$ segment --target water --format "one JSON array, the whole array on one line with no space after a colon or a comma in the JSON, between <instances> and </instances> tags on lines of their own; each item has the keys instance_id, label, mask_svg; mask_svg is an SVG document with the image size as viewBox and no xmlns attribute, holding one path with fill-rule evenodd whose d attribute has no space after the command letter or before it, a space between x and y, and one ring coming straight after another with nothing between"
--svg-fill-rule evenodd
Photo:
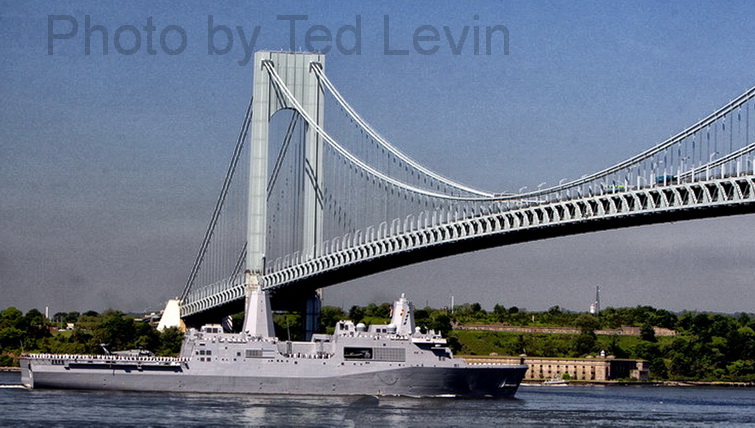
<instances>
[{"instance_id":1,"label":"water","mask_svg":"<svg viewBox=\"0 0 755 428\"><path fill-rule=\"evenodd\" d=\"M403 426L407 427L440 426L665 426L755 426L755 390L750 388L621 387L588 387L578 386L550 387L522 386L514 400L479 400L354 397L312 397L188 394L30 390L17 387L20 380L18 373L0 373L0 426L88 426L92 425L160 427L175 426Z\"/></svg>"}]
</instances>

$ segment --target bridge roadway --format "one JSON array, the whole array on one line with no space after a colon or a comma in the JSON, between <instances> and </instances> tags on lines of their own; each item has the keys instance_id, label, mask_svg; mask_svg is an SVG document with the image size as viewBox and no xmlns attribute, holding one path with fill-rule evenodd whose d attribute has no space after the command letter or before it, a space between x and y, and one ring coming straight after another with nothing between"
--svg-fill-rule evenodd
<instances>
[{"instance_id":1,"label":"bridge roadway","mask_svg":"<svg viewBox=\"0 0 755 428\"><path fill-rule=\"evenodd\" d=\"M295 255L270 266L263 276L264 288L282 296L295 287L299 292L327 286L386 270L446 256L529 241L596 231L683 220L741 214L755 212L755 175L750 174L631 189L617 189L597 195L550 201L519 201L515 207L460 219L448 219L441 215L420 214L417 218L396 219L390 224L384 223L377 227L347 235L320 247L322 256L304 260ZM230 304L239 307L244 298L244 287L240 275L192 291L181 305L181 316L186 319L205 311L220 312Z\"/></svg>"}]
</instances>

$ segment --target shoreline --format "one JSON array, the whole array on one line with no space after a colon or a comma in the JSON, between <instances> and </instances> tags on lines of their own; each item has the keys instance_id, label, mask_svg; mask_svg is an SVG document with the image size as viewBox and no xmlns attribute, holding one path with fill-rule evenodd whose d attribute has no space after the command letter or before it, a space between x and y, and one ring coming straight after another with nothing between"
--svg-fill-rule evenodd
<instances>
[{"instance_id":1,"label":"shoreline","mask_svg":"<svg viewBox=\"0 0 755 428\"><path fill-rule=\"evenodd\" d=\"M644 382L636 381L593 381L569 380L567 385L580 386L643 386L666 387L714 387L737 388L751 388L755 387L755 382L739 382L717 381L648 381ZM552 385L545 385L541 382L523 381L519 386L540 386L552 388L558 388L558 386ZM20 373L21 367L0 367L0 372L14 373L15 372Z\"/></svg>"},{"instance_id":2,"label":"shoreline","mask_svg":"<svg viewBox=\"0 0 755 428\"><path fill-rule=\"evenodd\" d=\"M755 382L740 382L718 381L639 381L595 381L569 380L567 385L580 386L643 386L666 387L715 387L738 388L751 388L755 387ZM533 386L558 387L558 385L545 385L541 382L523 381L520 386Z\"/></svg>"}]
</instances>

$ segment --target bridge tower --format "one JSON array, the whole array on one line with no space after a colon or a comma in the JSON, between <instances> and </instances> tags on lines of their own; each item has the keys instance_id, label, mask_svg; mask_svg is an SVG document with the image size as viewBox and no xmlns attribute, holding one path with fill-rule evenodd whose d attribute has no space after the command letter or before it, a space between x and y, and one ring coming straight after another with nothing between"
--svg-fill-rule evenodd
<instances>
[{"instance_id":1,"label":"bridge tower","mask_svg":"<svg viewBox=\"0 0 755 428\"><path fill-rule=\"evenodd\" d=\"M253 97L248 206L247 249L246 268L260 277L265 270L267 225L267 204L269 125L274 114L283 109L295 109L285 98L276 93L276 88L263 64L269 62L309 116L315 119L319 126L323 125L324 96L322 87L312 66L324 66L324 55L320 54L260 51L255 53L254 62ZM303 194L303 208L301 229L303 235L301 253L305 258L314 257L317 246L322 240L323 202L321 198L322 178L322 141L313 127L307 127L305 132L304 155L305 176ZM320 306L319 292L311 290L306 297L306 314L305 326L308 337L316 330Z\"/></svg>"}]
</instances>

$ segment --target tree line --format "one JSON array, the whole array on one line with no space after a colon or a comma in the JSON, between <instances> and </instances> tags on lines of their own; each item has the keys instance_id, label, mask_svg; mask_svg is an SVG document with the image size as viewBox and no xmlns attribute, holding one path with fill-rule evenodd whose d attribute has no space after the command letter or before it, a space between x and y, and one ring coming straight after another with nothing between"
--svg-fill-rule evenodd
<instances>
[{"instance_id":1,"label":"tree line","mask_svg":"<svg viewBox=\"0 0 755 428\"><path fill-rule=\"evenodd\" d=\"M159 332L154 326L119 311L110 310L100 313L89 311L82 314L75 312L55 314L50 321L37 309L31 309L25 314L13 306L0 312L0 366L18 366L18 358L21 353L101 354L105 352L104 348L110 350L141 349L150 351L158 355L174 355L179 352L183 335L176 327ZM61 330L68 323L74 323L74 330Z\"/></svg>"},{"instance_id":2,"label":"tree line","mask_svg":"<svg viewBox=\"0 0 755 428\"><path fill-rule=\"evenodd\" d=\"M521 355L548 357L581 357L598 354L603 351L618 358L644 359L650 361L651 376L660 379L755 381L755 319L747 314L730 315L694 312L675 313L649 306L604 309L597 315L567 311L555 305L546 311L529 311L514 306L507 308L499 304L490 311L483 310L479 303L457 305L453 309L428 307L415 309L415 323L425 331L432 329L445 335L455 353L477 355ZM8 308L0 313L0 366L17 365L18 356L23 352L103 354L102 343L111 350L144 349L159 355L174 355L178 353L183 335L176 328L159 332L151 325L118 311L57 313L49 321L35 308L24 314L16 308ZM320 332L331 333L338 320L348 319L367 324L387 324L390 320L391 303L351 306L348 311L338 307L323 306L320 318ZM452 326L464 324L497 324L518 326L565 327L577 328L580 334L526 334L485 331L454 330ZM303 335L303 315L296 313L274 313L273 319L277 336L284 340L301 340ZM601 329L614 329L623 326L640 326L640 336L596 336L595 331ZM655 337L654 327L661 327L677 331L677 336ZM232 316L234 331L240 331L244 321L243 313ZM76 326L70 331L52 331L51 326L64 327L68 322Z\"/></svg>"},{"instance_id":3,"label":"tree line","mask_svg":"<svg viewBox=\"0 0 755 428\"><path fill-rule=\"evenodd\" d=\"M497 304L491 312L483 311L478 303L456 307L451 317L453 322L461 324L501 324L518 326L573 327L579 329L579 335L525 334L488 332L454 331L451 337L458 337L461 353L481 354L495 352L504 355L526 354L531 356L552 357L581 357L598 354L603 351L618 358L644 359L650 362L651 377L657 379L755 382L755 318L745 313L731 315L700 312L684 312L679 314L649 306L615 308L609 307L596 314L569 312L555 306L544 312L529 312L515 307L507 308ZM640 336L596 336L595 331L601 329L615 329L623 326L640 327ZM676 336L656 337L654 327L660 327L676 331Z\"/></svg>"}]
</instances>

